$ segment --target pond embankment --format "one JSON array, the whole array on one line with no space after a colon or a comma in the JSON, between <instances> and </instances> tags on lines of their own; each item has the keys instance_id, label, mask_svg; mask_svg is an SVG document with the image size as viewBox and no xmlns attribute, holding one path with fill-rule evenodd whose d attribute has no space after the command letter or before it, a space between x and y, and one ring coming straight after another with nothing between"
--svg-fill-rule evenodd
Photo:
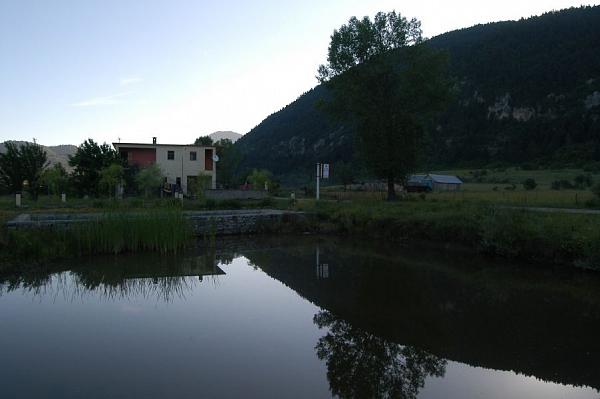
<instances>
[{"instance_id":1,"label":"pond embankment","mask_svg":"<svg viewBox=\"0 0 600 399\"><path fill-rule=\"evenodd\" d=\"M0 258L24 259L49 259L99 253L115 253L148 251L175 252L194 243L194 237L210 238L216 236L276 233L325 233L343 236L365 237L408 245L412 242L423 241L464 246L487 255L546 265L566 265L600 270L600 215L550 212L533 212L529 210L477 205L424 202L355 202L349 203L304 201L293 205L294 210L254 209L223 211L183 211L179 209L97 213L24 214L8 222L4 242L0 242Z\"/></svg>"},{"instance_id":2,"label":"pond embankment","mask_svg":"<svg viewBox=\"0 0 600 399\"><path fill-rule=\"evenodd\" d=\"M193 239L200 237L211 239L216 236L268 233L305 230L306 216L303 212L259 209L224 211L184 211L168 208L139 211L112 211L104 213L38 213L22 214L8 222L0 237L0 271L20 270L22 264L40 265L49 260L97 254L114 254L149 251L164 253L176 253L196 244Z\"/></svg>"},{"instance_id":3,"label":"pond embankment","mask_svg":"<svg viewBox=\"0 0 600 399\"><path fill-rule=\"evenodd\" d=\"M420 240L442 243L459 244L488 255L544 265L567 265L600 270L600 215L556 212L542 212L493 206L442 202L406 201L391 203L368 201L360 202L342 202L301 203L299 209L314 215L320 230L332 231L338 234L373 238L387 241L408 243Z\"/></svg>"},{"instance_id":4,"label":"pond embankment","mask_svg":"<svg viewBox=\"0 0 600 399\"><path fill-rule=\"evenodd\" d=\"M302 223L306 217L305 212L268 209L246 209L244 210L190 211L181 212L184 222L188 224L194 236L202 236L211 234L226 235L251 234L270 231L283 225L297 225ZM7 229L15 230L45 228L45 229L69 229L84 223L99 223L115 217L116 213L26 213L18 216L6 223ZM164 217L163 213L135 212L124 212L117 214L120 218L132 220Z\"/></svg>"}]
</instances>

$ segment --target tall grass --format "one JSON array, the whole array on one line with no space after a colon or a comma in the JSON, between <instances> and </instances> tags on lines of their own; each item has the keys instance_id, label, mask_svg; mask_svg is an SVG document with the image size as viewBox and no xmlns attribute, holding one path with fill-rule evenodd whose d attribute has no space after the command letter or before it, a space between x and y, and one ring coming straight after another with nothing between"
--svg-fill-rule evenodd
<instances>
[{"instance_id":1,"label":"tall grass","mask_svg":"<svg viewBox=\"0 0 600 399\"><path fill-rule=\"evenodd\" d=\"M5 248L0 248L2 263L15 266L15 262L31 261L41 261L59 258L99 254L116 254L130 252L153 251L163 253L176 253L184 248L193 236L191 226L180 209L168 208L133 213L122 211L109 211L94 220L78 223L69 228L39 229L21 229L8 232L6 242L0 244Z\"/></svg>"},{"instance_id":2,"label":"tall grass","mask_svg":"<svg viewBox=\"0 0 600 399\"><path fill-rule=\"evenodd\" d=\"M77 224L72 231L67 231L67 235L71 235L75 239L73 243L79 254L112 253L116 254L126 252L153 251L164 253L175 253L183 248L191 235L191 228L180 210L174 209L160 209L136 213L130 213L121 211L107 213L102 217L93 222Z\"/></svg>"}]
</instances>

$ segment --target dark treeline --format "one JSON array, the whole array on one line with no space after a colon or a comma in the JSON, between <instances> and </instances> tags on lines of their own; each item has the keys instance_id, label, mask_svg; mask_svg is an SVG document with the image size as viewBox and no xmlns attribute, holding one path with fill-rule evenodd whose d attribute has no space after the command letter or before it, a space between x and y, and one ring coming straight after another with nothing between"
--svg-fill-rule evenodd
<instances>
[{"instance_id":1,"label":"dark treeline","mask_svg":"<svg viewBox=\"0 0 600 399\"><path fill-rule=\"evenodd\" d=\"M524 20L486 24L447 33L429 40L429 45L447 51L450 57L450 72L455 80L454 100L435 126L430 129L428 151L422 162L424 169L447 167L533 164L540 167L592 166L597 168L600 164L600 7L581 7L550 13ZM317 104L330 95L324 87L317 86L280 111L271 115L236 143L243 157L238 169L262 168L271 170L288 181L297 181L310 176L314 162L325 161L334 163L357 161L351 125L333 121Z\"/></svg>"}]
</instances>

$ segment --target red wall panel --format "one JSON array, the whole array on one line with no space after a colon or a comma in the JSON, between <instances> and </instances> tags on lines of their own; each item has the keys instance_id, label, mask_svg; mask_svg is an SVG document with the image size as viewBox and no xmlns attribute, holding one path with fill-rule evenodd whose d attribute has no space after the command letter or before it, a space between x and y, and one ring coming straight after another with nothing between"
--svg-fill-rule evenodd
<instances>
[{"instance_id":1,"label":"red wall panel","mask_svg":"<svg viewBox=\"0 0 600 399\"><path fill-rule=\"evenodd\" d=\"M126 153L127 157L128 163L132 165L137 165L141 167L145 167L150 165L156 162L156 150L152 148L121 148L119 153L123 154Z\"/></svg>"}]
</instances>

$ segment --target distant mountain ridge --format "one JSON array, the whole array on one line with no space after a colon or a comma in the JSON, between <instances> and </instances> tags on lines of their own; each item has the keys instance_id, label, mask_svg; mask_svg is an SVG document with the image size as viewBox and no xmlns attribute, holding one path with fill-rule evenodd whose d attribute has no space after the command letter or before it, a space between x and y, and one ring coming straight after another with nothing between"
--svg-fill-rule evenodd
<instances>
[{"instance_id":1,"label":"distant mountain ridge","mask_svg":"<svg viewBox=\"0 0 600 399\"><path fill-rule=\"evenodd\" d=\"M216 142L223 139L228 139L232 141L234 143L243 136L242 134L231 131L219 131L212 133L208 136L212 138L213 142Z\"/></svg>"},{"instance_id":2,"label":"distant mountain ridge","mask_svg":"<svg viewBox=\"0 0 600 399\"><path fill-rule=\"evenodd\" d=\"M499 22L449 32L428 40L429 45L448 52L450 59L449 71L456 82L456 99L429 132L430 140L423 168L470 166L498 164L520 164L533 161L549 165L578 165L588 162L600 162L600 6L567 9L517 21ZM328 97L328 90L318 85L281 110L269 116L237 142L236 146L244 156L239 169L266 168L285 180L294 176L311 177L314 162L356 162L353 146L353 133L350 125L333 121L314 105L319 101Z\"/></svg>"},{"instance_id":3,"label":"distant mountain ridge","mask_svg":"<svg viewBox=\"0 0 600 399\"><path fill-rule=\"evenodd\" d=\"M73 169L68 165L69 156L75 154L78 146L72 145L42 146L45 150L47 154L48 160L52 166L53 165L59 163L60 163L64 166L66 170L70 171ZM13 142L18 145L22 145L28 142L25 141L6 141L0 144L0 153L4 153L6 150L6 142Z\"/></svg>"}]
</instances>

